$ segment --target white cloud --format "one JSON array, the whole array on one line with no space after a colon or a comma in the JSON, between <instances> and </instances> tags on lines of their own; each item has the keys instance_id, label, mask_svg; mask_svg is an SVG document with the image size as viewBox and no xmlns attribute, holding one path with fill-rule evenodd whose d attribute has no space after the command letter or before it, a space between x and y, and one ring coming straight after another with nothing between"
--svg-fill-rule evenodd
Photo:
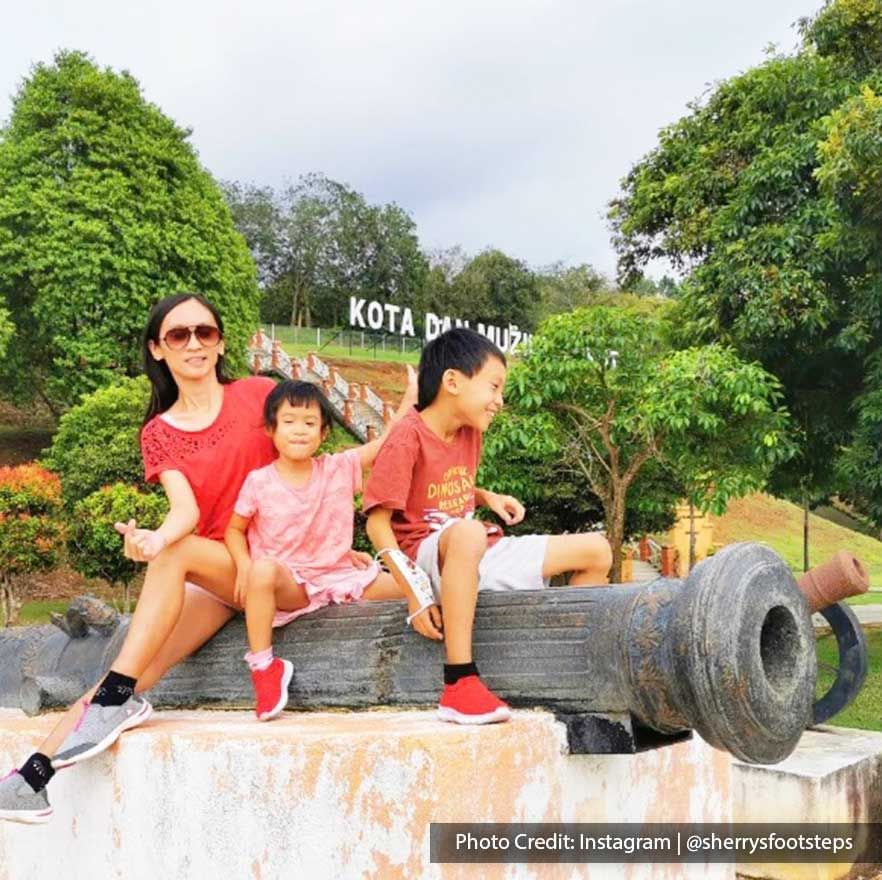
<instances>
[{"instance_id":1,"label":"white cloud","mask_svg":"<svg viewBox=\"0 0 882 880\"><path fill-rule=\"evenodd\" d=\"M534 264L589 261L610 273L615 263L603 214L623 174L653 145L659 127L676 119L711 80L729 76L763 60L763 47L772 40L790 49L798 38L790 23L814 10L794 0L745 0L738 4L692 0L449 2L327 0L323 2L184 0L129 5L102 1L73 4L42 1L6 9L0 42L0 92L11 93L33 62L48 61L59 47L87 50L100 64L129 70L141 83L147 96L182 125L189 126L203 162L218 177L276 184L310 171L322 171L355 187L373 201L396 201L412 213L427 248L463 243L472 252L490 243ZM9 101L0 101L0 118L8 117Z\"/></svg>"}]
</instances>

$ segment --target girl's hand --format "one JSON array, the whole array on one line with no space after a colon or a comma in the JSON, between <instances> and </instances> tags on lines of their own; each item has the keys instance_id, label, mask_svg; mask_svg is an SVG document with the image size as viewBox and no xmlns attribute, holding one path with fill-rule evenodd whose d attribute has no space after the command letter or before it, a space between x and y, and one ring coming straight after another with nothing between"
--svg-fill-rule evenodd
<instances>
[{"instance_id":1,"label":"girl's hand","mask_svg":"<svg viewBox=\"0 0 882 880\"><path fill-rule=\"evenodd\" d=\"M248 589L248 582L251 564L250 561L246 561L237 566L236 582L234 590L234 602L239 606L244 607Z\"/></svg>"},{"instance_id":2,"label":"girl's hand","mask_svg":"<svg viewBox=\"0 0 882 880\"><path fill-rule=\"evenodd\" d=\"M418 399L418 374L410 364L406 365L407 383L401 405L400 410L405 410L417 404Z\"/></svg>"},{"instance_id":3,"label":"girl's hand","mask_svg":"<svg viewBox=\"0 0 882 880\"><path fill-rule=\"evenodd\" d=\"M120 522L115 523L115 528L124 538L124 554L127 558L140 562L148 562L155 558L167 545L167 539L158 530L138 529L135 520L131 519L126 525Z\"/></svg>"},{"instance_id":4,"label":"girl's hand","mask_svg":"<svg viewBox=\"0 0 882 880\"><path fill-rule=\"evenodd\" d=\"M349 552L349 558L357 569L367 569L373 562L373 557L368 553L351 549Z\"/></svg>"},{"instance_id":5,"label":"girl's hand","mask_svg":"<svg viewBox=\"0 0 882 880\"><path fill-rule=\"evenodd\" d=\"M501 495L494 493L486 493L485 505L504 521L508 525L514 525L522 521L525 515L525 508L514 496Z\"/></svg>"}]
</instances>

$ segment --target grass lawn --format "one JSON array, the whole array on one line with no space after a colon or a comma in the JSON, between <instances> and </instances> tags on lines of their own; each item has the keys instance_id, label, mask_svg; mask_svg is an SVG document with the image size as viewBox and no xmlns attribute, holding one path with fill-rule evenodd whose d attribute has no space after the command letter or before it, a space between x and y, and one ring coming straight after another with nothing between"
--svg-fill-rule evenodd
<instances>
[{"instance_id":1,"label":"grass lawn","mask_svg":"<svg viewBox=\"0 0 882 880\"><path fill-rule=\"evenodd\" d=\"M782 556L797 576L802 573L803 511L798 505L763 494L755 494L732 502L723 517L712 517L714 543L722 545L738 541L757 541L766 543ZM872 587L882 587L882 542L873 537L852 531L839 524L813 514L810 517L810 561L812 565L823 563L841 549L849 550L867 567Z\"/></svg>"},{"instance_id":2,"label":"grass lawn","mask_svg":"<svg viewBox=\"0 0 882 880\"><path fill-rule=\"evenodd\" d=\"M852 597L846 600L846 604L853 605L857 605L878 604L882 603L882 592L869 592L864 594Z\"/></svg>"},{"instance_id":3,"label":"grass lawn","mask_svg":"<svg viewBox=\"0 0 882 880\"><path fill-rule=\"evenodd\" d=\"M865 629L869 653L869 669L866 681L856 700L840 714L826 722L837 726L876 730L882 730L882 628ZM818 696L827 690L834 679L834 674L820 665L825 664L835 666L837 662L837 651L835 639L831 633L817 639L817 649L819 665L818 686Z\"/></svg>"},{"instance_id":4,"label":"grass lawn","mask_svg":"<svg viewBox=\"0 0 882 880\"><path fill-rule=\"evenodd\" d=\"M310 352L315 352L322 358L349 358L357 360L378 360L390 362L418 364L420 353L417 341L407 338L387 335L384 342L380 339L372 339L370 334L356 331L345 331L326 344L335 335L330 331L323 331L319 345L315 329L283 327L275 326L275 337L281 340L283 349L290 355L304 357Z\"/></svg>"},{"instance_id":5,"label":"grass lawn","mask_svg":"<svg viewBox=\"0 0 882 880\"><path fill-rule=\"evenodd\" d=\"M57 612L62 613L66 611L70 603L71 599L62 599L58 600L50 600L26 602L22 606L19 625L24 625L45 624L50 622L50 612Z\"/></svg>"}]
</instances>

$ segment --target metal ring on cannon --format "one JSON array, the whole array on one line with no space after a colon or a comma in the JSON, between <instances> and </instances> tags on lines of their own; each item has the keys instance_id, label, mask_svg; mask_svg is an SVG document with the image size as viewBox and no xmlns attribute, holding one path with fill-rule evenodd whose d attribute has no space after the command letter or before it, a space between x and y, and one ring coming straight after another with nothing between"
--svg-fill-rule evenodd
<instances>
[{"instance_id":1,"label":"metal ring on cannon","mask_svg":"<svg viewBox=\"0 0 882 880\"><path fill-rule=\"evenodd\" d=\"M813 708L813 724L821 724L833 717L853 702L857 696L866 678L868 670L868 654L865 634L853 610L842 602L817 610L830 625L836 639L839 656L839 664L836 670L836 679L824 696L815 701Z\"/></svg>"}]
</instances>

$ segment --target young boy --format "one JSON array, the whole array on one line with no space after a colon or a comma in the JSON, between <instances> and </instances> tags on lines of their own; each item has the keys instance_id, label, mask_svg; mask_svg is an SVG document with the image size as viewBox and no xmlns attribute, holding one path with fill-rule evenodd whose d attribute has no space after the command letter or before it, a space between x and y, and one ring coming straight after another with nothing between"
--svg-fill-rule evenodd
<instances>
[{"instance_id":1,"label":"young boy","mask_svg":"<svg viewBox=\"0 0 882 880\"><path fill-rule=\"evenodd\" d=\"M503 353L485 337L464 327L445 332L424 347L419 366L418 402L391 431L376 460L363 497L369 538L380 553L391 551L385 559L408 595L409 621L421 635L445 642L444 687L438 709L440 719L459 723L478 724L508 720L511 709L482 683L472 657L472 629L478 590L532 590L547 587L551 576L572 571L571 585L606 584L612 555L607 540L599 534L503 536L500 527L473 519L476 505L487 506L508 526L522 521L526 510L517 499L476 488L475 479L480 460L482 436L502 406L507 366ZM407 585L394 556L400 549L427 574L442 611Z\"/></svg>"}]
</instances>

